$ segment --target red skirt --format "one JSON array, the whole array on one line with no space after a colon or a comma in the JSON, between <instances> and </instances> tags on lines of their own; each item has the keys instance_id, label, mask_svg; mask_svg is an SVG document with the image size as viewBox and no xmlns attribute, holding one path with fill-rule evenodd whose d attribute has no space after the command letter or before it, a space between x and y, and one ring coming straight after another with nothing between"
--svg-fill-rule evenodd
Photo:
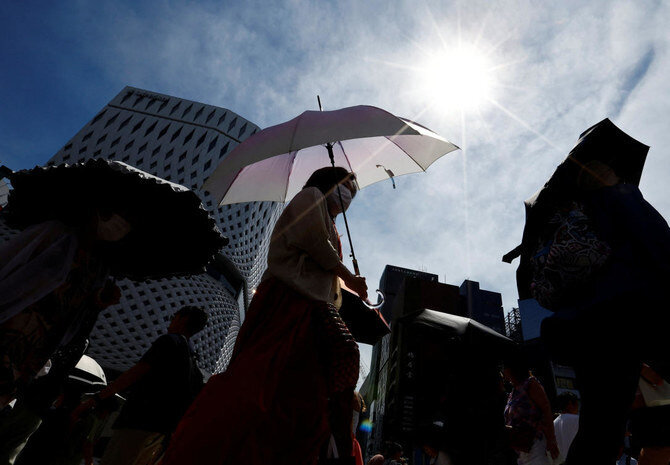
<instances>
[{"instance_id":1,"label":"red skirt","mask_svg":"<svg viewBox=\"0 0 670 465\"><path fill-rule=\"evenodd\" d=\"M329 438L327 372L319 358L317 335L313 314L327 304L309 300L277 280L269 280L260 285L247 312L247 316L238 336L231 361L226 371L210 379L183 418L172 437L162 465L223 465L316 464L321 447Z\"/></svg>"}]
</instances>

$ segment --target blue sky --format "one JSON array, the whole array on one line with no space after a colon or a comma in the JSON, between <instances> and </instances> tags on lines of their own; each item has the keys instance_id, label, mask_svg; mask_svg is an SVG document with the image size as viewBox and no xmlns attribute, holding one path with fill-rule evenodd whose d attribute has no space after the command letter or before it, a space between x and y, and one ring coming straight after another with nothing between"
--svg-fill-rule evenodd
<instances>
[{"instance_id":1,"label":"blue sky","mask_svg":"<svg viewBox=\"0 0 670 465\"><path fill-rule=\"evenodd\" d=\"M465 149L438 160L427 173L397 178L397 190L383 182L362 191L350 211L350 223L362 272L375 287L386 263L438 273L440 280L457 285L467 278L481 282L482 287L502 292L506 311L516 304L515 267L500 262L501 255L518 244L523 226L523 200L535 193L567 153L582 130L606 117L651 148L641 184L642 191L667 219L670 215L669 178L670 115L669 4L659 1L397 1L358 1L133 2L83 1L7 1L0 3L0 161L16 170L44 163L126 84L228 108L263 127L285 121L307 109L316 109L316 94L320 94L326 110L359 104L374 105L419 122ZM462 74L453 50L466 50L487 82L485 95L455 104L479 76Z\"/></svg>"}]
</instances>

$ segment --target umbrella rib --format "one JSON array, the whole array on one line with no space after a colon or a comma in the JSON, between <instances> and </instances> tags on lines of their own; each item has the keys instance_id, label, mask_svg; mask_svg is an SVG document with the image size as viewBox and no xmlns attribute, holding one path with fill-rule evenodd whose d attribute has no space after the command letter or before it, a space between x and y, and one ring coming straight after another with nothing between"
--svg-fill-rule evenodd
<instances>
[{"instance_id":1,"label":"umbrella rib","mask_svg":"<svg viewBox=\"0 0 670 465\"><path fill-rule=\"evenodd\" d=\"M291 160L291 164L287 178L286 187L284 192L283 201L286 202L287 195L291 177L295 163L295 159L297 158L298 150L296 150Z\"/></svg>"},{"instance_id":2,"label":"umbrella rib","mask_svg":"<svg viewBox=\"0 0 670 465\"><path fill-rule=\"evenodd\" d=\"M350 160L345 151L343 145L341 141L338 141L337 144L339 145L346 160L352 173L353 173L353 167Z\"/></svg>"},{"instance_id":3,"label":"umbrella rib","mask_svg":"<svg viewBox=\"0 0 670 465\"><path fill-rule=\"evenodd\" d=\"M425 170L412 156L394 141L389 138L389 136L384 136L384 137L397 147L409 157L421 170L421 171L426 172L426 168Z\"/></svg>"}]
</instances>

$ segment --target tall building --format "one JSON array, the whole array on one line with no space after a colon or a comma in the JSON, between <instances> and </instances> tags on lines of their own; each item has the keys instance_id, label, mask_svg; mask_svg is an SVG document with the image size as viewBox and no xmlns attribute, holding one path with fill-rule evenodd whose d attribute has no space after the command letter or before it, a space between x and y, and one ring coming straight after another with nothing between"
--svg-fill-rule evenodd
<instances>
[{"instance_id":1,"label":"tall building","mask_svg":"<svg viewBox=\"0 0 670 465\"><path fill-rule=\"evenodd\" d=\"M479 283L475 281L465 280L460 287L461 295L465 297L466 310L463 316L473 319L504 335L505 331L504 313L502 303L502 297L500 293L481 289Z\"/></svg>"},{"instance_id":2,"label":"tall building","mask_svg":"<svg viewBox=\"0 0 670 465\"><path fill-rule=\"evenodd\" d=\"M272 202L259 202L219 206L201 187L221 159L243 140L258 131L258 127L230 110L131 87L126 87L101 110L49 160L48 164L75 163L92 158L102 158L121 161L154 175L185 186L196 192L222 232L231 240L206 273L183 278L172 278L140 282L125 279L117 282L123 292L120 304L108 308L101 313L90 339L89 354L104 367L119 370L127 369L147 350L154 339L165 332L171 314L183 305L190 304L202 306L208 311L210 319L207 328L196 336L193 342L200 355L201 367L211 372L221 372L227 365L249 296L257 286L265 268L270 232L281 211L280 205ZM6 237L12 233L1 229Z\"/></svg>"},{"instance_id":3,"label":"tall building","mask_svg":"<svg viewBox=\"0 0 670 465\"><path fill-rule=\"evenodd\" d=\"M481 290L478 282L465 280L460 287L438 282L438 275L387 265L380 281L380 288L387 297L381 311L386 320L391 322L392 333L381 339L373 348L370 373L360 389L370 407L370 419L374 425L371 435L362 439L372 451L379 450L384 441L391 440L402 442L416 433L417 425L430 420L430 404L439 391L425 386L432 384L438 375L430 358L439 358L439 354L431 354L425 349L432 341L415 341L411 332L399 319L418 311L428 309L473 319L505 335L501 293Z\"/></svg>"}]
</instances>

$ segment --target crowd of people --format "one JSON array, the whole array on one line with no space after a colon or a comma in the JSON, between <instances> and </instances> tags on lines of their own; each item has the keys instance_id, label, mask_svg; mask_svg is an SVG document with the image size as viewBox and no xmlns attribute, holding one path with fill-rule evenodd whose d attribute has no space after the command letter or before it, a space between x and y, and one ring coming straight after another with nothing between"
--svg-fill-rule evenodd
<instances>
[{"instance_id":1,"label":"crowd of people","mask_svg":"<svg viewBox=\"0 0 670 465\"><path fill-rule=\"evenodd\" d=\"M359 370L359 348L337 310L341 302L341 281L363 299L367 298L366 280L350 272L344 264L335 218L349 207L357 192L356 176L341 167L315 170L303 188L285 208L272 233L266 271L246 313L228 368L205 382L189 339L207 324L207 312L197 307L182 307L174 315L165 335L157 339L142 359L105 388L72 407L64 433L89 423L76 454L55 454L43 463L91 462L90 450L100 435L100 425L120 393L130 393L114 426L115 432L102 457L102 464L170 465L203 464L363 464L363 457L354 433L365 401L355 391ZM505 361L503 373L510 394L503 412L507 444L518 464L613 464L620 456L629 416L642 375L653 391L662 386L665 366L659 362L663 341L660 289L670 270L670 231L665 221L643 198L637 187L624 183L613 168L602 162L583 167L576 197L598 234L608 244L609 264L593 277L590 285L565 297L543 326L543 338L552 353L575 367L580 397L560 396L553 410L543 387L520 356ZM121 240L133 228L122 212L89 211L75 228L54 222L35 225L0 247L0 446L3 463L13 463L39 427L45 412L61 397L68 373L84 352L87 338L100 310L119 301L119 292L105 266L105 243ZM667 464L668 456L660 437L640 454L640 464ZM368 464L403 464L403 448L392 442L384 453L373 456ZM449 451L432 444L423 448L432 464L450 464ZM640 318L626 318L632 308L641 309ZM571 202L559 207L571 211Z\"/></svg>"}]
</instances>

